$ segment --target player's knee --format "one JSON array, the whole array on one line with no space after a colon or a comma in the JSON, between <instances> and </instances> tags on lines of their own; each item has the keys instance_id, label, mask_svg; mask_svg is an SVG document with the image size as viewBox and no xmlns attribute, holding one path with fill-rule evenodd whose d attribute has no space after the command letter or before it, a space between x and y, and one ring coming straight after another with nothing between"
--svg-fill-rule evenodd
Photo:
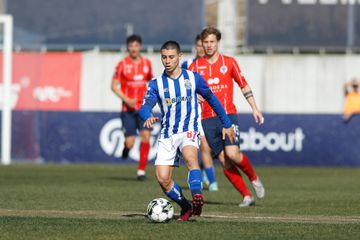
<instances>
[{"instance_id":1,"label":"player's knee","mask_svg":"<svg viewBox=\"0 0 360 240\"><path fill-rule=\"evenodd\" d=\"M134 146L134 142L126 142L125 144L126 148L130 149Z\"/></svg>"},{"instance_id":2,"label":"player's knee","mask_svg":"<svg viewBox=\"0 0 360 240\"><path fill-rule=\"evenodd\" d=\"M150 141L150 137L151 135L149 131L145 131L141 132L140 136L141 142L149 143L148 142Z\"/></svg>"},{"instance_id":3,"label":"player's knee","mask_svg":"<svg viewBox=\"0 0 360 240\"><path fill-rule=\"evenodd\" d=\"M238 151L228 151L225 153L227 158L231 160L231 161L238 162L241 160L240 152Z\"/></svg>"},{"instance_id":4,"label":"player's knee","mask_svg":"<svg viewBox=\"0 0 360 240\"><path fill-rule=\"evenodd\" d=\"M193 157L189 157L186 162L187 167L189 170L198 169L199 169L199 166L197 156L191 156Z\"/></svg>"},{"instance_id":5,"label":"player's knee","mask_svg":"<svg viewBox=\"0 0 360 240\"><path fill-rule=\"evenodd\" d=\"M135 138L133 137L129 137L131 138L127 138L125 141L125 144L126 148L130 149L131 148L134 146L135 142Z\"/></svg>"},{"instance_id":6,"label":"player's knee","mask_svg":"<svg viewBox=\"0 0 360 240\"><path fill-rule=\"evenodd\" d=\"M169 178L161 176L157 176L157 180L158 182L165 191L166 191L170 190L171 186L171 178Z\"/></svg>"}]
</instances>

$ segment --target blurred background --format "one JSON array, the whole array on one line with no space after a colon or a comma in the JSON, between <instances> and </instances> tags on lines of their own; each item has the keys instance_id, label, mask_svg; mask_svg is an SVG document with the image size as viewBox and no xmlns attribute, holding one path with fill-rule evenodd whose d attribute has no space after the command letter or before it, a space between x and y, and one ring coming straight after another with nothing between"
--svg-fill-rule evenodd
<instances>
[{"instance_id":1,"label":"blurred background","mask_svg":"<svg viewBox=\"0 0 360 240\"><path fill-rule=\"evenodd\" d=\"M77 163L82 162L105 163L125 163L120 157L124 140L119 117L121 102L111 91L110 86L116 63L126 55L125 37L136 32L143 37L143 55L151 60L155 77L163 71L158 51L163 42L171 39L180 41L184 53L183 61L194 56L193 44L196 35L206 26L217 26L222 33L221 52L235 57L247 80L253 88L258 105L265 115L265 125L257 127L251 116L249 107L237 87L234 96L241 123L241 147L257 165L283 165L360 166L360 118L354 110L350 119L344 119L343 110L345 101L344 84L360 77L360 0L131 0L31 0L0 0L0 10L2 14L11 15L13 20L11 95L7 98L12 108L11 131L11 162L58 163ZM155 157L155 142L160 126L156 126L153 131L150 159ZM136 145L129 155L135 163L140 156ZM5 35L4 24L1 24L1 45L3 50ZM1 76L3 76L5 55L2 53L0 62ZM0 88L1 102L3 107L5 89L3 83Z\"/></svg>"}]
</instances>

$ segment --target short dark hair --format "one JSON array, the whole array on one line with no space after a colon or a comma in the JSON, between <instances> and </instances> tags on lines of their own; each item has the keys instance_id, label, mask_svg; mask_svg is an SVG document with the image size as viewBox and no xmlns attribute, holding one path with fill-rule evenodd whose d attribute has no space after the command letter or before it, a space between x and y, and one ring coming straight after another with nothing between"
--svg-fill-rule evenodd
<instances>
[{"instance_id":1,"label":"short dark hair","mask_svg":"<svg viewBox=\"0 0 360 240\"><path fill-rule=\"evenodd\" d=\"M168 40L170 41L166 41L161 47L160 51L165 49L167 50L171 50L176 49L178 53L181 52L180 46L179 43L173 40Z\"/></svg>"},{"instance_id":2,"label":"short dark hair","mask_svg":"<svg viewBox=\"0 0 360 240\"><path fill-rule=\"evenodd\" d=\"M200 36L202 41L207 37L212 34L214 34L215 35L217 40L220 41L221 39L221 33L217 28L213 27L209 27L205 28L201 33Z\"/></svg>"},{"instance_id":3,"label":"short dark hair","mask_svg":"<svg viewBox=\"0 0 360 240\"><path fill-rule=\"evenodd\" d=\"M140 35L134 34L129 36L128 36L126 40L127 44L134 42L138 42L138 43L142 44L142 39Z\"/></svg>"},{"instance_id":4,"label":"short dark hair","mask_svg":"<svg viewBox=\"0 0 360 240\"><path fill-rule=\"evenodd\" d=\"M201 40L201 38L200 34L197 34L195 38L195 42L194 40L195 44L200 40Z\"/></svg>"}]
</instances>

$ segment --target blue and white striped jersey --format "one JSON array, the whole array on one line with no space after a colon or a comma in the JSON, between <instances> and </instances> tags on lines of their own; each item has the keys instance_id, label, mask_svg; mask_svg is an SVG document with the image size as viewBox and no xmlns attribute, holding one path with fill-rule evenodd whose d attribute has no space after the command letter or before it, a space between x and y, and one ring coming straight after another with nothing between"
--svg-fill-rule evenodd
<instances>
[{"instance_id":1,"label":"blue and white striped jersey","mask_svg":"<svg viewBox=\"0 0 360 240\"><path fill-rule=\"evenodd\" d=\"M213 108L226 128L231 127L231 121L227 116L225 111L216 97L207 85L204 79L197 73L183 69L179 77L175 79L168 76L165 72L159 77L150 81L148 87L147 93L144 97L143 104L139 112L140 117L145 121L151 116L151 111L157 102L158 103L162 114L162 124L161 137L166 138L174 134L190 131L194 131L199 132L199 126L201 123L201 118L198 105L199 105L197 95L199 94L205 98Z\"/></svg>"}]
</instances>

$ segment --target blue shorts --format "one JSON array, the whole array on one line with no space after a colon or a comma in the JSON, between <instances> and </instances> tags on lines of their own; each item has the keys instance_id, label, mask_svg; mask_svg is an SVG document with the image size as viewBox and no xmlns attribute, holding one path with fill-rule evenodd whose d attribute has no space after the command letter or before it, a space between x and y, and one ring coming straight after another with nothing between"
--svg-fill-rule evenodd
<instances>
[{"instance_id":1,"label":"blue shorts","mask_svg":"<svg viewBox=\"0 0 360 240\"><path fill-rule=\"evenodd\" d=\"M151 128L147 128L143 126L144 122L140 117L138 113L138 111L133 111L129 112L123 112L121 113L122 127L125 137L139 135L137 134L137 130L140 132L144 130L149 130L149 131L153 130Z\"/></svg>"},{"instance_id":2,"label":"blue shorts","mask_svg":"<svg viewBox=\"0 0 360 240\"><path fill-rule=\"evenodd\" d=\"M229 117L232 123L236 136L235 140L232 144L227 136L225 140L226 141L222 140L222 130L223 126L218 116L214 117L205 119L202 120L202 125L205 135L207 141L211 149L213 158L214 157L215 159L225 147L225 146L234 145L240 146L239 125L238 116L235 114L228 114L227 116Z\"/></svg>"}]
</instances>

